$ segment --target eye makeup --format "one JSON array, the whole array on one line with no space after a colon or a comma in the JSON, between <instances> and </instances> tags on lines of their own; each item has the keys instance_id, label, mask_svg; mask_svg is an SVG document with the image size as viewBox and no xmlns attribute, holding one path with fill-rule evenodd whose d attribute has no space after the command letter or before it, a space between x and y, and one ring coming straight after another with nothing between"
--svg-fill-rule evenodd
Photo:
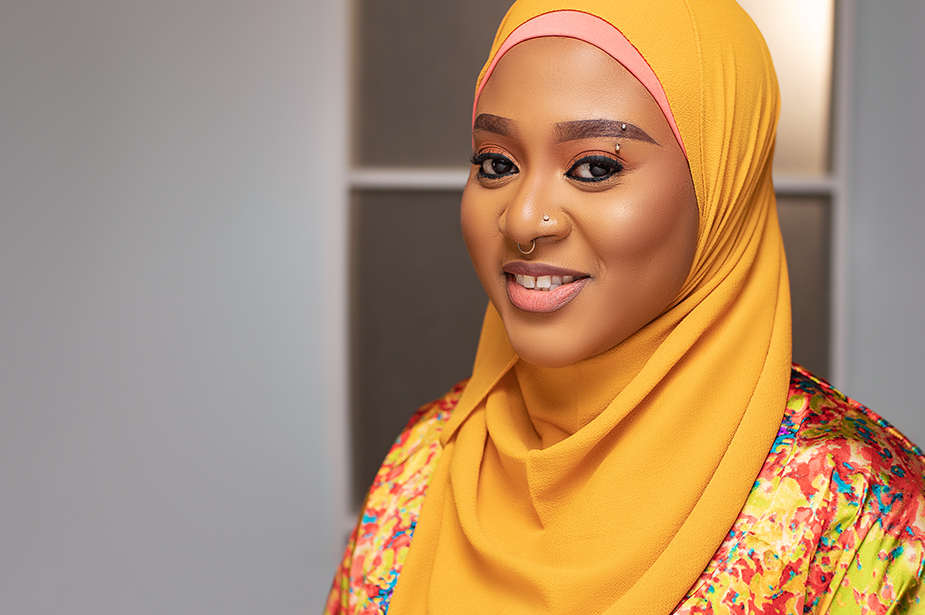
<instances>
[{"instance_id":1,"label":"eye makeup","mask_svg":"<svg viewBox=\"0 0 925 615\"><path fill-rule=\"evenodd\" d=\"M616 158L600 154L594 154L581 157L572 164L566 173L569 178L577 181L595 183L607 180L620 173L623 169L622 163Z\"/></svg>"},{"instance_id":2,"label":"eye makeup","mask_svg":"<svg viewBox=\"0 0 925 615\"><path fill-rule=\"evenodd\" d=\"M471 163L479 168L477 174L480 179L492 180L510 176L518 173L520 171L513 162L506 156L497 152L486 151L475 155L471 159Z\"/></svg>"}]
</instances>

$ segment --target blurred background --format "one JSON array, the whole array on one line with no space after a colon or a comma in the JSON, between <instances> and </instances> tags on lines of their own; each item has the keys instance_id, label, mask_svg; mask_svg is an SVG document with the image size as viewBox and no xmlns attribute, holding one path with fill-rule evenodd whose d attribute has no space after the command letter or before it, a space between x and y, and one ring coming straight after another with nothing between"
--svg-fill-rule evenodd
<instances>
[{"instance_id":1,"label":"blurred background","mask_svg":"<svg viewBox=\"0 0 925 615\"><path fill-rule=\"evenodd\" d=\"M230 614L319 612L356 509L385 449L413 410L469 374L485 300L459 236L457 207L470 156L468 131L473 83L508 0L474 0L453 4L410 0L335 2L178 0L132 1L3 0L0 11L0 612L22 614ZM922 124L925 5L917 0L791 0L774 2L742 2L764 32L775 58L784 102L776 159L776 183L794 294L795 358L924 443L925 417L914 386L925 377L925 274Z\"/></svg>"}]
</instances>

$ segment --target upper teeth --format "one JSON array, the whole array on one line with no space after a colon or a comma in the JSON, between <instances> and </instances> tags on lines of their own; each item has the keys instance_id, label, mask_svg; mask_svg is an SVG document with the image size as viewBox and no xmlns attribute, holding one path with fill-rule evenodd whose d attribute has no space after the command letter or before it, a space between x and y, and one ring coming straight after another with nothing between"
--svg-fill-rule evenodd
<instances>
[{"instance_id":1,"label":"upper teeth","mask_svg":"<svg viewBox=\"0 0 925 615\"><path fill-rule=\"evenodd\" d=\"M528 289L534 289L548 291L557 288L563 284L567 284L574 281L574 276L535 276L516 274L515 279L516 282Z\"/></svg>"}]
</instances>

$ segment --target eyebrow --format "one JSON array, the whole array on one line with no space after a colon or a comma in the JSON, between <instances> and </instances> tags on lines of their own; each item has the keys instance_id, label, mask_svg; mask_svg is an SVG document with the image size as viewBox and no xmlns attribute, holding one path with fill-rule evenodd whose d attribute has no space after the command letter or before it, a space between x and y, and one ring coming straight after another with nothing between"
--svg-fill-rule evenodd
<instances>
[{"instance_id":1,"label":"eyebrow","mask_svg":"<svg viewBox=\"0 0 925 615\"><path fill-rule=\"evenodd\" d=\"M515 131L514 123L512 120L491 114L483 113L477 116L473 124L473 130L482 130L508 137L512 136Z\"/></svg>"},{"instance_id":2,"label":"eyebrow","mask_svg":"<svg viewBox=\"0 0 925 615\"><path fill-rule=\"evenodd\" d=\"M618 137L636 140L660 146L660 144L648 135L644 130L630 123L604 119L591 119L556 123L555 126L557 143L575 140L606 137ZM477 116L473 124L473 130L481 130L509 137L516 133L515 124L511 119L487 113L482 113Z\"/></svg>"},{"instance_id":3,"label":"eyebrow","mask_svg":"<svg viewBox=\"0 0 925 615\"><path fill-rule=\"evenodd\" d=\"M562 142L583 139L606 137L619 137L636 140L657 145L660 145L640 128L631 123L604 119L593 119L564 122L555 124L557 142Z\"/></svg>"}]
</instances>

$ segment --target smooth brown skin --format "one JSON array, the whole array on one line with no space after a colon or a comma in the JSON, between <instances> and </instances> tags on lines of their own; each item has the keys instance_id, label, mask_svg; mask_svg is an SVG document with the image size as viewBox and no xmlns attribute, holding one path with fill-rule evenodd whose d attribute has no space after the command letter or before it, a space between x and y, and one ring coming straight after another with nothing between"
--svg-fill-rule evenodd
<instances>
[{"instance_id":1,"label":"smooth brown skin","mask_svg":"<svg viewBox=\"0 0 925 615\"><path fill-rule=\"evenodd\" d=\"M545 367L564 367L613 348L660 315L677 296L690 270L697 240L698 207L687 161L663 113L646 89L623 66L598 48L576 39L550 37L529 40L514 47L499 62L479 98L473 135L474 154L494 153L496 157L474 165L462 198L461 220L464 238L479 278L502 319L513 348L526 362ZM571 269L591 276L571 302L549 313L528 312L513 305L508 293L508 276L502 269L514 263L531 263ZM574 164L588 154L618 161L623 170L584 163L576 168ZM580 178L594 177L592 170L605 176L601 182L581 182ZM528 256L519 253L518 242L527 251L535 238L537 248ZM606 126L589 120L612 120Z\"/></svg>"}]
</instances>

